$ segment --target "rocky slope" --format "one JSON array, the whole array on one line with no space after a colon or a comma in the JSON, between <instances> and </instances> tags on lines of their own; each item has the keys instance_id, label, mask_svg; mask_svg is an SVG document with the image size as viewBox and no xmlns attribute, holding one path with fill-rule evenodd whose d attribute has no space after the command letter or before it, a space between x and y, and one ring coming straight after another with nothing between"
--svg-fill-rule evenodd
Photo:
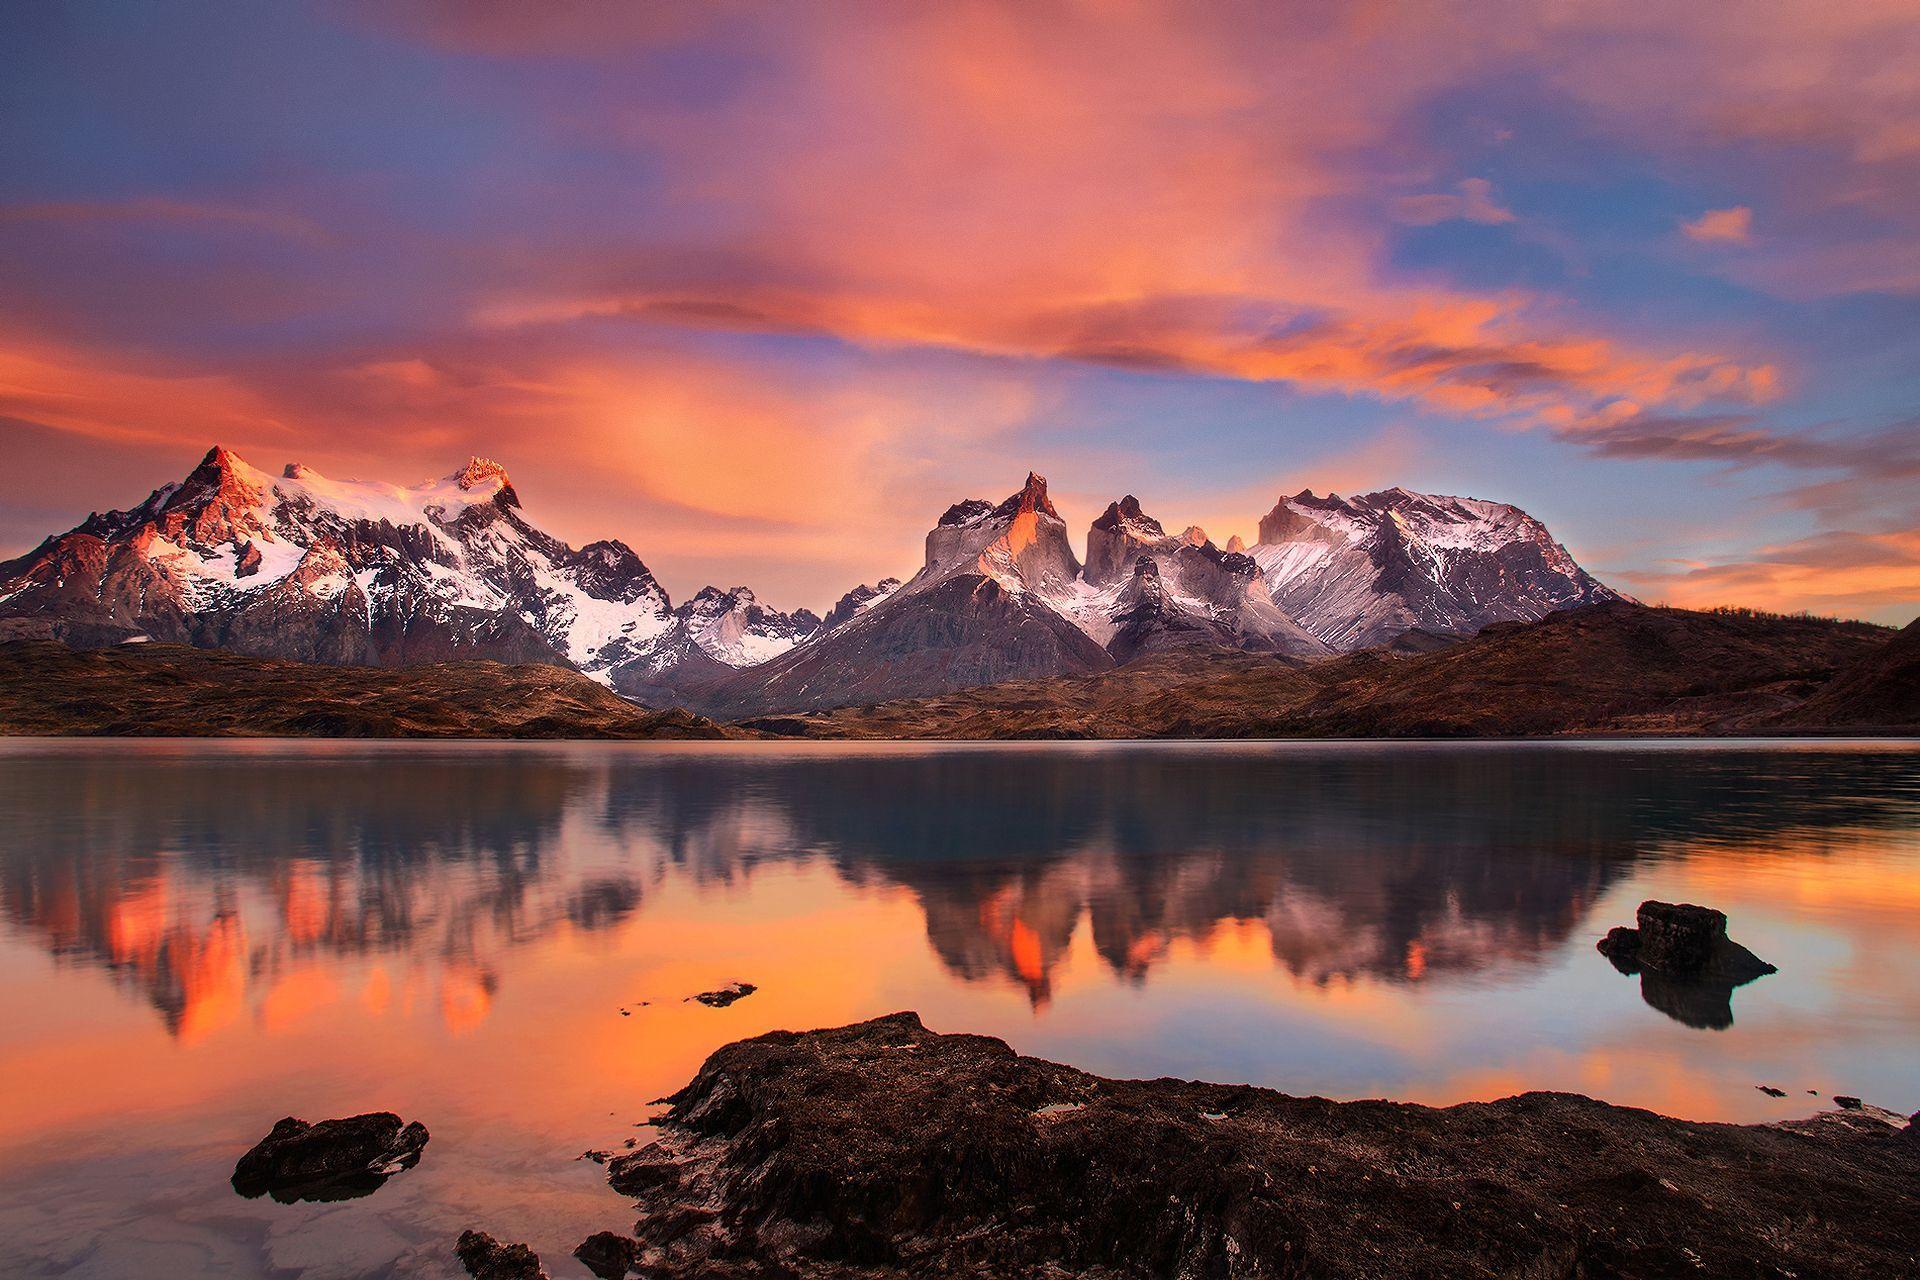
<instances>
[{"instance_id":1,"label":"rocky slope","mask_svg":"<svg viewBox=\"0 0 1920 1280\"><path fill-rule=\"evenodd\" d=\"M759 730L822 737L1466 737L1574 734L1721 734L1782 729L1796 708L1807 709L1793 728L1846 728L1858 720L1825 721L1816 697L1840 672L1870 661L1888 647L1892 632L1868 624L1773 616L1691 612L1615 602L1553 613L1538 622L1500 624L1439 650L1402 654L1386 647L1305 666L1249 655L1164 654L1119 670L1085 678L1031 681L810 716L762 717L745 722ZM1915 677L1909 670L1903 686L1870 695L1891 709L1910 705ZM1908 711L1879 728L1920 728L1920 718Z\"/></svg>"},{"instance_id":2,"label":"rocky slope","mask_svg":"<svg viewBox=\"0 0 1920 1280\"><path fill-rule=\"evenodd\" d=\"M1273 601L1336 650L1356 650L1384 643L1415 627L1438 633L1470 634L1492 622L1537 619L1554 610L1622 598L1586 573L1538 521L1509 504L1392 489L1347 499L1315 496L1309 489L1279 502L1259 524L1259 543L1250 552L1264 570Z\"/></svg>"},{"instance_id":3,"label":"rocky slope","mask_svg":"<svg viewBox=\"0 0 1920 1280\"><path fill-rule=\"evenodd\" d=\"M662 1276L871 1278L917 1276L1261 1278L1423 1276L1645 1277L1890 1276L1920 1269L1920 1131L1891 1113L1860 1109L1775 1125L1694 1124L1567 1094L1536 1093L1445 1108L1293 1097L1265 1089L1174 1081L1115 1081L1024 1056L988 1036L934 1035L906 1012L834 1030L773 1033L720 1048L672 1102L658 1142L609 1164L609 1183L641 1204L634 1251L645 1274Z\"/></svg>"},{"instance_id":4,"label":"rocky slope","mask_svg":"<svg viewBox=\"0 0 1920 1280\"><path fill-rule=\"evenodd\" d=\"M130 644L83 652L49 640L0 642L0 733L22 735L401 737L482 738L718 738L726 734L718 725L683 712L648 712L635 707L583 675L547 664L510 665L487 661L460 661L389 668L303 664L158 643Z\"/></svg>"},{"instance_id":5,"label":"rocky slope","mask_svg":"<svg viewBox=\"0 0 1920 1280\"><path fill-rule=\"evenodd\" d=\"M1769 727L1806 727L1880 729L1920 726L1920 619L1913 621L1879 649L1863 655L1803 703L1779 713L1768 721Z\"/></svg>"}]
</instances>

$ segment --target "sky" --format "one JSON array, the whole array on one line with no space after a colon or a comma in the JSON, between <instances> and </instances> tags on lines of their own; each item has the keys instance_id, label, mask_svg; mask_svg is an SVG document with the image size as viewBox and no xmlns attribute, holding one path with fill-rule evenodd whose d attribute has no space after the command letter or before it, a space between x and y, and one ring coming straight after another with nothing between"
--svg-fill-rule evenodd
<instances>
[{"instance_id":1,"label":"sky","mask_svg":"<svg viewBox=\"0 0 1920 1280\"><path fill-rule=\"evenodd\" d=\"M750 586L772 605L823 607L852 585L917 568L925 530L952 501L1006 496L1037 469L1076 532L1125 492L1167 525L1247 537L1281 494L1405 487L1510 501L1539 517L1600 578L1651 603L1744 605L1906 622L1920 611L1920 28L1910 0L1652 5L1626 0L1392 4L1213 0L639 5L596 0L47 3L0 7L0 557L181 476L217 441L265 470L298 460L332 476L414 482L484 455L504 462L532 519L571 542L624 538L679 600L706 583Z\"/></svg>"}]
</instances>

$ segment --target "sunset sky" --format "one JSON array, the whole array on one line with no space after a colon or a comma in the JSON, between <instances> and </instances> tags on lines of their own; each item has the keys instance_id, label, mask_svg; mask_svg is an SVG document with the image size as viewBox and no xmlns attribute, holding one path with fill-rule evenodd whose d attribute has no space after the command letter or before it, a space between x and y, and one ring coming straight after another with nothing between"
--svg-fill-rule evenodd
<instances>
[{"instance_id":1,"label":"sunset sky","mask_svg":"<svg viewBox=\"0 0 1920 1280\"><path fill-rule=\"evenodd\" d=\"M567 539L625 538L679 599L706 583L751 585L773 605L823 607L853 584L914 569L925 529L950 501L1007 495L1035 468L1078 534L1107 501L1132 491L1163 523L1247 536L1280 493L1406 487L1510 500L1538 516L1601 578L1646 600L1812 610L1904 622L1920 611L1920 25L1911 0L1663 5L1606 0L1498 4L1034 3L647 4L430 0L128 4L47 1L0 11L0 556L183 474L216 440L271 471L297 458L329 474L414 482L482 453L506 463L533 520Z\"/></svg>"}]
</instances>

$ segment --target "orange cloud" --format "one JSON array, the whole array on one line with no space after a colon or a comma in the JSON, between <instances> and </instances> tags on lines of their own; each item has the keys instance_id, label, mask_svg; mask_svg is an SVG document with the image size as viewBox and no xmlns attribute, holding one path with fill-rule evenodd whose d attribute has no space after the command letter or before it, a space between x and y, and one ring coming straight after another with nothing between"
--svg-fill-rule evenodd
<instances>
[{"instance_id":1,"label":"orange cloud","mask_svg":"<svg viewBox=\"0 0 1920 1280\"><path fill-rule=\"evenodd\" d=\"M0 417L18 418L105 442L153 444L231 436L253 439L280 434L284 429L270 402L230 375L127 368L128 362L70 347L26 340L0 333Z\"/></svg>"},{"instance_id":2,"label":"orange cloud","mask_svg":"<svg viewBox=\"0 0 1920 1280\"><path fill-rule=\"evenodd\" d=\"M1880 533L1831 532L1768 548L1749 558L1714 562L1685 562L1663 569L1624 572L1614 575L1642 598L1693 608L1732 605L1857 616L1920 600L1920 532L1904 530Z\"/></svg>"},{"instance_id":3,"label":"orange cloud","mask_svg":"<svg viewBox=\"0 0 1920 1280\"><path fill-rule=\"evenodd\" d=\"M1648 348L1585 329L1551 299L1397 283L1382 270L1392 228L1353 209L1381 180L1364 153L1390 135L1403 112L1499 56L1443 13L1330 10L1312 17L1255 6L1202 7L1141 2L1122 6L856 6L838 20L782 29L770 71L721 104L665 110L612 103L592 121L696 178L677 197L727 230L703 253L626 254L494 294L477 312L482 324L519 327L618 317L667 324L826 335L881 348L917 347L1196 373L1407 400L1458 413L1581 413L1620 395L1647 403L1694 402L1708 389L1744 400L1764 399L1774 373L1744 353ZM1485 179L1466 179L1452 194L1408 197L1402 218L1510 221Z\"/></svg>"},{"instance_id":4,"label":"orange cloud","mask_svg":"<svg viewBox=\"0 0 1920 1280\"><path fill-rule=\"evenodd\" d=\"M1709 210L1696 219L1682 224L1682 230L1691 240L1707 243L1746 243L1750 239L1752 212L1747 206L1736 206L1732 208Z\"/></svg>"}]
</instances>

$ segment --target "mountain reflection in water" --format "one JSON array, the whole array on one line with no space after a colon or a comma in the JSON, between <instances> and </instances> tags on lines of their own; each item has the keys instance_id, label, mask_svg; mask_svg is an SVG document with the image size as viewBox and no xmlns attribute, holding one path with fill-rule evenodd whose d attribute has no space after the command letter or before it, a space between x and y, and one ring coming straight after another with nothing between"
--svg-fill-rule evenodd
<instances>
[{"instance_id":1,"label":"mountain reflection in water","mask_svg":"<svg viewBox=\"0 0 1920 1280\"><path fill-rule=\"evenodd\" d=\"M301 960L315 954L400 956L425 975L449 1029L483 1022L520 949L563 928L592 934L646 913L649 895L669 876L724 890L772 864L828 864L849 889L907 889L923 912L927 941L948 973L968 983L1013 983L1044 1010L1080 928L1114 980L1146 984L1177 942L1265 948L1278 970L1312 987L1481 981L1537 963L1573 939L1598 896L1642 859L1706 848L1749 850L1912 822L1912 791L1874 755L1795 755L1756 784L1753 754L1497 749L1152 750L464 749L188 752L136 746L7 759L0 771L0 809L15 819L0 875L0 910L62 961L99 963L145 1000L183 1041L249 1013L265 1022L334 991Z\"/></svg>"},{"instance_id":2,"label":"mountain reflection in water","mask_svg":"<svg viewBox=\"0 0 1920 1280\"><path fill-rule=\"evenodd\" d=\"M23 1277L192 1275L264 1280L451 1275L450 1242L476 1225L564 1264L574 1245L632 1212L582 1153L644 1140L645 1101L679 1089L720 1044L775 1029L835 1025L910 1007L936 1029L1000 1035L1021 1050L1113 1076L1177 1075L1347 1097L1389 1096L1439 1103L1559 1088L1701 1119L1790 1119L1838 1091L1912 1111L1920 1016L1920 749L1859 744L865 746L789 744L0 743L0 1274ZM423 1121L434 1135L422 1162L359 1200L286 1204L233 1194L234 1161L283 1115L315 1119L385 1110ZM1708 902L1729 912L1735 936L1781 969L1709 1008L1618 974L1592 943L1646 897ZM758 989L722 1009L687 1000L738 979Z\"/></svg>"}]
</instances>

